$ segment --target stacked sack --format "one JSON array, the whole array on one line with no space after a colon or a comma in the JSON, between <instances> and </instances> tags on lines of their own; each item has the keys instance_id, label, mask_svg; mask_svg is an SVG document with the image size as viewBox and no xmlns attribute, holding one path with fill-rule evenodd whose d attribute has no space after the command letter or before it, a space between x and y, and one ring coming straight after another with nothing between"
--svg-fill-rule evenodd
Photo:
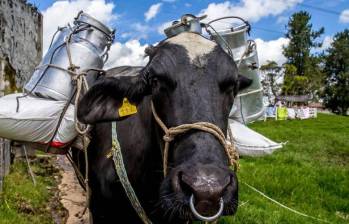
<instances>
[{"instance_id":1,"label":"stacked sack","mask_svg":"<svg viewBox=\"0 0 349 224\"><path fill-rule=\"evenodd\" d=\"M77 90L76 81L80 78L90 84L94 82L98 76L102 73L102 69L108 57L108 51L114 39L114 32L100 22L84 12L80 12L74 21L74 26L68 25L58 29L53 38L49 49L29 81L24 87L25 93L8 95L0 98L0 137L27 143L36 143L47 146L46 148L64 148L75 140L78 134L75 128L75 111L74 100Z\"/></svg>"}]
</instances>

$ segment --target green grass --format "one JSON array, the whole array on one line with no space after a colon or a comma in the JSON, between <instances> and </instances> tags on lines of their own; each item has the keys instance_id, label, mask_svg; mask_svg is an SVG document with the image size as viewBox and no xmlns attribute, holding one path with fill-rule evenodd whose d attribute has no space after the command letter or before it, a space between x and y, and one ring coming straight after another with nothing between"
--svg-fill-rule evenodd
<instances>
[{"instance_id":1,"label":"green grass","mask_svg":"<svg viewBox=\"0 0 349 224\"><path fill-rule=\"evenodd\" d=\"M52 214L61 212L61 206L55 196L55 186L57 186L57 182L54 177L58 175L58 170L53 167L51 160L46 158L44 159L36 159L36 162L32 162L32 168L36 176L37 185L34 186L28 173L26 165L24 161L17 161L12 165L10 174L6 177L3 191L0 195L0 224L11 224L15 223L17 224L36 223L45 224L54 223L53 219L53 215L58 218L59 214Z\"/></svg>"},{"instance_id":2,"label":"green grass","mask_svg":"<svg viewBox=\"0 0 349 224\"><path fill-rule=\"evenodd\" d=\"M238 209L236 216L223 218L218 224L299 224L303 223L310 224L319 222L291 213L267 200L255 192L246 187L242 182L247 183L257 188L276 200L299 211L333 223L349 224L349 117L344 117L333 115L319 114L319 118L310 120L276 121L258 122L250 125L250 127L277 142L288 142L284 148L268 156L256 158L243 157L240 161L240 170L238 174L240 182L240 203L246 203ZM37 177L38 185L34 188L23 162L14 163L11 174L6 178L4 192L0 197L0 224L42 223L53 223L51 209L54 213L61 208L51 208L55 189L47 189L56 186L53 176L57 174L49 164L41 162L32 164Z\"/></svg>"},{"instance_id":3,"label":"green grass","mask_svg":"<svg viewBox=\"0 0 349 224\"><path fill-rule=\"evenodd\" d=\"M240 223L251 224L271 224L320 223L311 219L294 214L274 204L248 188L243 183L247 183L255 187L274 199L288 206L306 214L335 223L349 223L349 117L320 114L317 119L303 120L257 122L249 126L253 129L277 142L289 142L283 148L268 156L257 158L244 157L240 161L241 166L238 175L240 183L240 203L248 202L238 209L237 214L233 217L227 217L221 220L220 224Z\"/></svg>"}]
</instances>

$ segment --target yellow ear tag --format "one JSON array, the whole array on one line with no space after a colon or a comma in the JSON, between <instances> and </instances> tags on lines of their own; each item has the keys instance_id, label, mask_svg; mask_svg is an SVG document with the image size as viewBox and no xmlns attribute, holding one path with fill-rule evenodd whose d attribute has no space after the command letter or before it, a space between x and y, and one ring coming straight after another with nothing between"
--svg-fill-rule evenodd
<instances>
[{"instance_id":1,"label":"yellow ear tag","mask_svg":"<svg viewBox=\"0 0 349 224\"><path fill-rule=\"evenodd\" d=\"M137 112L137 107L135 105L131 104L127 98L125 98L124 97L123 102L120 108L118 109L119 117L130 116L128 115L136 114Z\"/></svg>"}]
</instances>

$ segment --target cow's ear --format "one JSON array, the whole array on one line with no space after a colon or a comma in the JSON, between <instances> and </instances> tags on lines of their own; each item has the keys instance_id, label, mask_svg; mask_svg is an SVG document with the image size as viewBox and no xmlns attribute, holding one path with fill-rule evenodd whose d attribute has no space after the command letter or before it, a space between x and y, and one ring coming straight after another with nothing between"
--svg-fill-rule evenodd
<instances>
[{"instance_id":1,"label":"cow's ear","mask_svg":"<svg viewBox=\"0 0 349 224\"><path fill-rule=\"evenodd\" d=\"M248 87L252 84L253 80L246 77L242 75L238 75L238 91L240 91Z\"/></svg>"},{"instance_id":2,"label":"cow's ear","mask_svg":"<svg viewBox=\"0 0 349 224\"><path fill-rule=\"evenodd\" d=\"M78 104L77 116L79 121L86 124L94 124L100 122L120 120L136 113L136 107L142 100L145 95L147 95L147 86L143 79L139 76L121 76L119 77L113 77L103 78L90 88Z\"/></svg>"}]
</instances>

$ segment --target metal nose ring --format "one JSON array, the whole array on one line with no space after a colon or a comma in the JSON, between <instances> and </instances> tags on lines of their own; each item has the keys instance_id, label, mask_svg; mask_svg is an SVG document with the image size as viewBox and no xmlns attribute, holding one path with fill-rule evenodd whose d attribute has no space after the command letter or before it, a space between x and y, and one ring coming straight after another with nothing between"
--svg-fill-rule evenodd
<instances>
[{"instance_id":1,"label":"metal nose ring","mask_svg":"<svg viewBox=\"0 0 349 224\"><path fill-rule=\"evenodd\" d=\"M220 207L218 211L215 215L208 217L201 215L196 209L194 205L194 195L192 194L190 198L190 208L195 217L200 220L206 222L210 222L214 221L220 217L223 211L224 206L224 202L222 198L220 198Z\"/></svg>"}]
</instances>

